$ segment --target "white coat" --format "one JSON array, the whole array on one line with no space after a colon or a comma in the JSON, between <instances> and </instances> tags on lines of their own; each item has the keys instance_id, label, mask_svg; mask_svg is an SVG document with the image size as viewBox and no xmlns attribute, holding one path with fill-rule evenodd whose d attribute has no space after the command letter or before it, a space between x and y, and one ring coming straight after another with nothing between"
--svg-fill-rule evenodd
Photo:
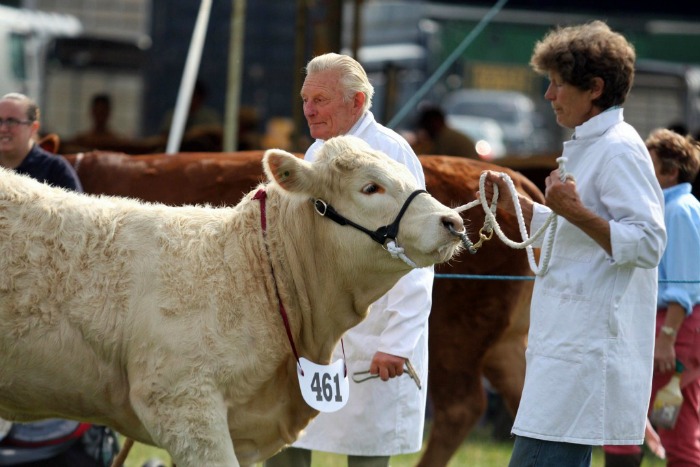
<instances>
[{"instance_id":1,"label":"white coat","mask_svg":"<svg viewBox=\"0 0 700 467\"><path fill-rule=\"evenodd\" d=\"M663 195L655 176L651 160L642 140L634 129L623 121L622 109L611 109L591 119L575 129L575 139L565 142L566 171L574 175L578 191L584 206L610 222L612 257L579 229L560 217L548 273L536 279L531 308L531 320L526 357L527 362L525 386L513 429L514 434L540 439L590 445L642 444L651 387L657 292L657 266L664 251L666 239L663 212ZM531 224L531 233L538 229L551 211L537 204Z\"/></svg>"},{"instance_id":2,"label":"white coat","mask_svg":"<svg viewBox=\"0 0 700 467\"><path fill-rule=\"evenodd\" d=\"M371 306L369 316L361 323L347 332L342 338L350 381L350 392L347 405L335 413L319 413L295 443L294 447L352 455L383 456L420 451L422 444L427 390L428 318L432 302L433 268L414 269L405 276L386 294ZM420 162L406 141L395 132L377 123L370 111L366 112L348 133L363 138L371 147L382 151L407 166L421 187L425 189L425 180ZM368 371L374 354L378 351L409 358L420 377L422 385L420 390L406 372L401 376L393 378L386 382L374 378L361 383L353 383L352 373ZM311 160L324 141L318 140L306 151L305 159ZM333 361L344 357L340 344L334 352Z\"/></svg>"}]
</instances>

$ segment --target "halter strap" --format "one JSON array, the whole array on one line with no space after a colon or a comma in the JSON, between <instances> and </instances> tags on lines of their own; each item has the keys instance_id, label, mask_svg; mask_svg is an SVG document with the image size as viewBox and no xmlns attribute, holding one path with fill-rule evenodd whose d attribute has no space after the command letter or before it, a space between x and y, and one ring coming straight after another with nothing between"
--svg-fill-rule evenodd
<instances>
[{"instance_id":1,"label":"halter strap","mask_svg":"<svg viewBox=\"0 0 700 467\"><path fill-rule=\"evenodd\" d=\"M427 191L422 189L412 192L406 200L394 221L388 225L380 227L376 230L372 231L348 219L337 212L331 205L320 199L313 200L315 210L321 216L326 217L340 225L349 225L363 232L369 236L380 245L384 246L387 240L396 240L398 234L400 221L412 200L418 195L422 193L427 193Z\"/></svg>"},{"instance_id":2,"label":"halter strap","mask_svg":"<svg viewBox=\"0 0 700 467\"><path fill-rule=\"evenodd\" d=\"M275 294L276 294L279 306L278 309L283 321L286 333L299 370L303 376L303 370L299 362L299 356L294 341L287 313L282 301L279 291L271 259L269 248L266 240L264 243L267 256L270 263L270 267L272 272ZM261 229L265 240L267 233L266 204L267 193L263 187L257 191L253 197L254 200L258 200L260 203L261 215Z\"/></svg>"}]
</instances>

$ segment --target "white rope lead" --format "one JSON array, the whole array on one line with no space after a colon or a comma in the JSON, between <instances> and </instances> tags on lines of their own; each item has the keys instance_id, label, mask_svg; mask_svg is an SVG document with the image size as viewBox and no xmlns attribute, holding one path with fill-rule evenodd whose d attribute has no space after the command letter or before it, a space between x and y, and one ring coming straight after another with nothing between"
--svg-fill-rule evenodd
<instances>
[{"instance_id":1,"label":"white rope lead","mask_svg":"<svg viewBox=\"0 0 700 467\"><path fill-rule=\"evenodd\" d=\"M395 241L391 240L386 244L386 250L390 253L393 258L397 258L402 260L408 265L413 268L417 268L417 265L409 258L405 254L403 248L398 246Z\"/></svg>"},{"instance_id":2,"label":"white rope lead","mask_svg":"<svg viewBox=\"0 0 700 467\"><path fill-rule=\"evenodd\" d=\"M518 194L511 178L505 173L500 174L508 186L514 206L523 242L515 242L509 239L503 232L496 219L496 211L498 196L498 187L494 185L494 194L489 207L485 194L485 186L486 172L480 176L479 187L479 199L455 209L459 212L470 209L480 203L485 213L484 229L495 231L498 237L508 246L515 249L526 249L531 270L538 276L545 275L548 269L557 225L557 216L553 211L538 231L532 237L528 237L527 230L518 198ZM531 245L544 234L545 238L541 250L541 265L537 265ZM558 157L557 161L559 165L560 178L562 182L566 182L567 174L565 168L566 157Z\"/></svg>"}]
</instances>

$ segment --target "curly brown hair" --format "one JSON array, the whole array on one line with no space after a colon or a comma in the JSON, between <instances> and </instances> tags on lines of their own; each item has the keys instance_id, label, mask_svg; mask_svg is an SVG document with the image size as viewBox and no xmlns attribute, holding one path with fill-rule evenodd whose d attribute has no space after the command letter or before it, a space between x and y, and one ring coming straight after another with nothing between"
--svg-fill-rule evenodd
<instances>
[{"instance_id":1,"label":"curly brown hair","mask_svg":"<svg viewBox=\"0 0 700 467\"><path fill-rule=\"evenodd\" d=\"M546 75L551 72L557 72L564 82L583 90L590 90L596 77L601 78L605 84L601 96L592 103L602 109L623 104L631 88L634 76L635 50L622 34L612 31L606 23L597 20L586 24L557 28L547 33L544 38L536 43L530 62L531 67L539 74Z\"/></svg>"},{"instance_id":2,"label":"curly brown hair","mask_svg":"<svg viewBox=\"0 0 700 467\"><path fill-rule=\"evenodd\" d=\"M660 170L662 174L666 174L674 168L678 168L678 183L693 183L700 169L700 143L694 140L690 135L684 136L667 129L658 129L651 132L645 142L646 146L649 151L654 151L660 162Z\"/></svg>"}]
</instances>

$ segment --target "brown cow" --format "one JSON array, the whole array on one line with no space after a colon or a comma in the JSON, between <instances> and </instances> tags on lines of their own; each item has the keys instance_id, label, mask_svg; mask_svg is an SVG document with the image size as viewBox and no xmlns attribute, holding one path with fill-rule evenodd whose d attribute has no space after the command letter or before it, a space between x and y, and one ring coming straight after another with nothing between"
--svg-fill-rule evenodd
<instances>
[{"instance_id":1,"label":"brown cow","mask_svg":"<svg viewBox=\"0 0 700 467\"><path fill-rule=\"evenodd\" d=\"M501 395L512 414L517 411L525 376L525 349L529 318L529 303L533 282L520 280L474 280L437 278L434 284L429 333L429 379L430 397L433 407L433 421L426 449L418 465L422 467L445 466L485 411L486 402L482 379L483 375ZM538 201L543 201L542 193L526 178L514 171L483 162L460 158L421 156L428 191L447 205L462 205L471 202L478 187L480 173L486 169L502 171L510 175L519 191ZM523 276L532 275L524 250L512 250L495 237L473 255L436 268L436 274ZM520 240L516 219L499 210L496 216L505 234L511 239ZM480 206L464 212L467 230L476 231L484 224L484 213ZM472 234L472 242L478 238Z\"/></svg>"},{"instance_id":2,"label":"brown cow","mask_svg":"<svg viewBox=\"0 0 700 467\"><path fill-rule=\"evenodd\" d=\"M434 285L434 300L429 329L429 383L433 420L427 447L419 465L434 467L447 465L449 460L484 412L486 403L482 381L483 374L503 397L510 411L515 412L519 403L525 372L524 350L529 320L528 311L532 282L520 280L477 280L437 278ZM263 151L233 153L182 153L170 156L164 155L130 156L112 153L91 153L67 157L76 167L86 192L135 197L172 204L236 204L244 193L261 181L260 161ZM488 168L508 172L521 192L541 202L544 198L536 186L517 172L483 162L444 156L421 156L428 191L445 205L460 206L473 201L481 171ZM438 274L522 276L531 274L524 251L511 249L495 238L476 253L435 269ZM463 213L473 241L478 239L477 233L484 221L483 211L478 206ZM502 228L509 238L520 240L515 219L500 211L497 215Z\"/></svg>"}]
</instances>

